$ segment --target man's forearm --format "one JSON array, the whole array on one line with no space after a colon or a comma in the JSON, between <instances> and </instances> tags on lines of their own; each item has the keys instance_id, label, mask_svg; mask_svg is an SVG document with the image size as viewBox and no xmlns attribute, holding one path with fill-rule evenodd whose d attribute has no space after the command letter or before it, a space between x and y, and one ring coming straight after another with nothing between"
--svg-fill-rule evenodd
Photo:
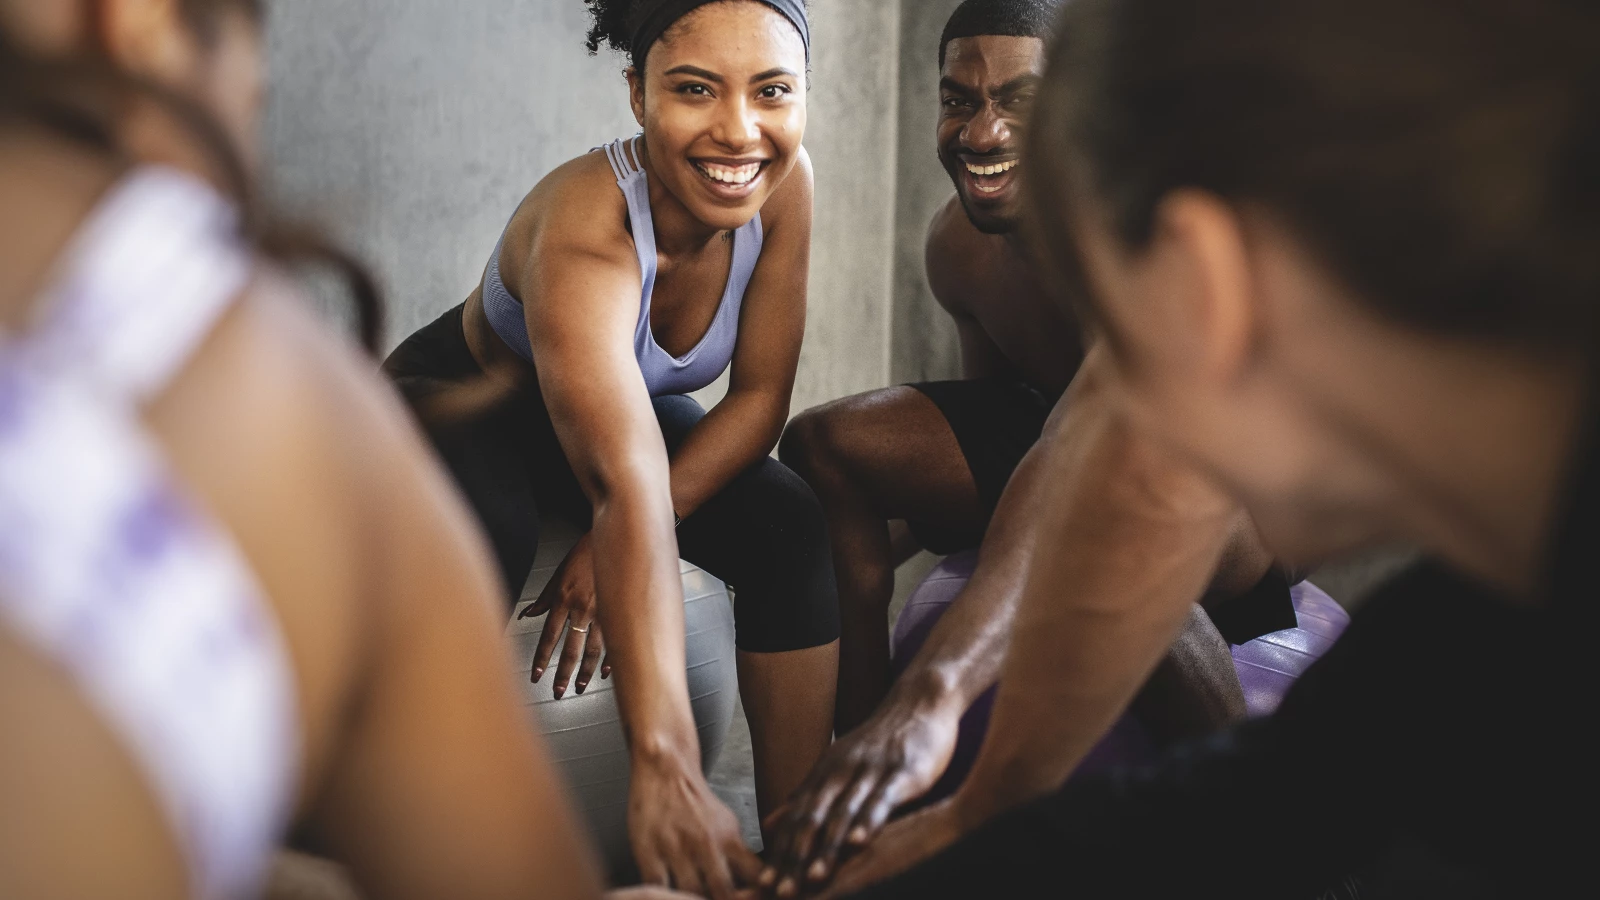
<instances>
[{"instance_id":1,"label":"man's forearm","mask_svg":"<svg viewBox=\"0 0 1600 900\"><path fill-rule=\"evenodd\" d=\"M1027 454L1010 480L990 524L972 578L939 621L890 693L887 703L904 703L931 709L948 709L958 715L997 680L1012 632L1015 615L1033 553L1044 477L1052 468L1047 457L1052 448L1041 441Z\"/></svg>"},{"instance_id":2,"label":"man's forearm","mask_svg":"<svg viewBox=\"0 0 1600 900\"><path fill-rule=\"evenodd\" d=\"M1050 443L1048 471L1041 472L1035 550L1017 611L988 738L957 802L974 821L1058 786L1125 709L1170 647L1214 572L1237 514L1233 503L1200 475L1180 466L1132 432L1098 392L1085 389L1068 393L1068 409L1042 441Z\"/></svg>"}]
</instances>

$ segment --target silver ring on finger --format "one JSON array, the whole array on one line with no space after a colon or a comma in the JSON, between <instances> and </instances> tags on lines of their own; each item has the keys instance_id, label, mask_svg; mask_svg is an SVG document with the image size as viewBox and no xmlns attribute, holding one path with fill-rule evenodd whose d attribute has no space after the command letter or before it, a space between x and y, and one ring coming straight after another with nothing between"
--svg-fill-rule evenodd
<instances>
[{"instance_id":1,"label":"silver ring on finger","mask_svg":"<svg viewBox=\"0 0 1600 900\"><path fill-rule=\"evenodd\" d=\"M578 628L578 627L569 625L569 629L574 632L586 634L589 630L589 628Z\"/></svg>"}]
</instances>

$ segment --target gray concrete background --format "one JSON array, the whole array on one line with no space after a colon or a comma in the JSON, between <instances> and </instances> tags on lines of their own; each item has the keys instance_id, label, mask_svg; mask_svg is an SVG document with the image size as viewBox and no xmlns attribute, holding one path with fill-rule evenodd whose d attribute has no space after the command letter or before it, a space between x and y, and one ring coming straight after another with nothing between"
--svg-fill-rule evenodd
<instances>
[{"instance_id":1,"label":"gray concrete background","mask_svg":"<svg viewBox=\"0 0 1600 900\"><path fill-rule=\"evenodd\" d=\"M937 161L935 135L938 113L938 43L946 20L962 0L905 0L900 6L899 77L900 81L899 130L897 148L895 247L893 270L891 373L894 383L959 378L959 360L954 322L938 307L926 282L923 249L927 226L933 215L954 194L949 178Z\"/></svg>"}]
</instances>

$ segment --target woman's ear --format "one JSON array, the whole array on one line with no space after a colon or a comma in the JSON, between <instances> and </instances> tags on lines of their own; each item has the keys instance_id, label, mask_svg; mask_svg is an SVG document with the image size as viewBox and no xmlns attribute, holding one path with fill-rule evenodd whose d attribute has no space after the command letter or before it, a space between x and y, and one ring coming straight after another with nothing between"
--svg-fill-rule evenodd
<instances>
[{"instance_id":1,"label":"woman's ear","mask_svg":"<svg viewBox=\"0 0 1600 900\"><path fill-rule=\"evenodd\" d=\"M644 98L645 88L643 74L636 66L630 66L623 71L629 85L630 99L630 105L637 124L642 128L644 124Z\"/></svg>"},{"instance_id":2,"label":"woman's ear","mask_svg":"<svg viewBox=\"0 0 1600 900\"><path fill-rule=\"evenodd\" d=\"M185 81L191 74L196 61L196 48L177 0L98 0L90 5L94 19L91 24L102 48L112 63L129 72L169 84Z\"/></svg>"},{"instance_id":3,"label":"woman's ear","mask_svg":"<svg viewBox=\"0 0 1600 900\"><path fill-rule=\"evenodd\" d=\"M1150 258L1160 258L1163 283L1157 290L1185 307L1174 319L1195 330L1191 346L1199 353L1200 372L1222 384L1239 378L1250 364L1264 313L1253 280L1244 228L1237 211L1211 192L1184 188L1164 198L1156 209Z\"/></svg>"}]
</instances>

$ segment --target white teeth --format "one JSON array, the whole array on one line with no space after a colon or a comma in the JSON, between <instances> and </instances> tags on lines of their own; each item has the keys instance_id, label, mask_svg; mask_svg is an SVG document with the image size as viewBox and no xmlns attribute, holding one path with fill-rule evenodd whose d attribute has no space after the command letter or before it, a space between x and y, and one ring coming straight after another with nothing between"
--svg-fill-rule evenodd
<instances>
[{"instance_id":1,"label":"white teeth","mask_svg":"<svg viewBox=\"0 0 1600 900\"><path fill-rule=\"evenodd\" d=\"M725 184L740 185L748 184L760 173L761 163L752 163L735 167L703 163L696 163L696 167L702 174L711 179Z\"/></svg>"},{"instance_id":2,"label":"white teeth","mask_svg":"<svg viewBox=\"0 0 1600 900\"><path fill-rule=\"evenodd\" d=\"M1002 174L1009 171L1017 166L1018 160L1011 160L1009 161L992 165L982 166L969 163L966 167L970 173L976 175L991 175Z\"/></svg>"}]
</instances>

